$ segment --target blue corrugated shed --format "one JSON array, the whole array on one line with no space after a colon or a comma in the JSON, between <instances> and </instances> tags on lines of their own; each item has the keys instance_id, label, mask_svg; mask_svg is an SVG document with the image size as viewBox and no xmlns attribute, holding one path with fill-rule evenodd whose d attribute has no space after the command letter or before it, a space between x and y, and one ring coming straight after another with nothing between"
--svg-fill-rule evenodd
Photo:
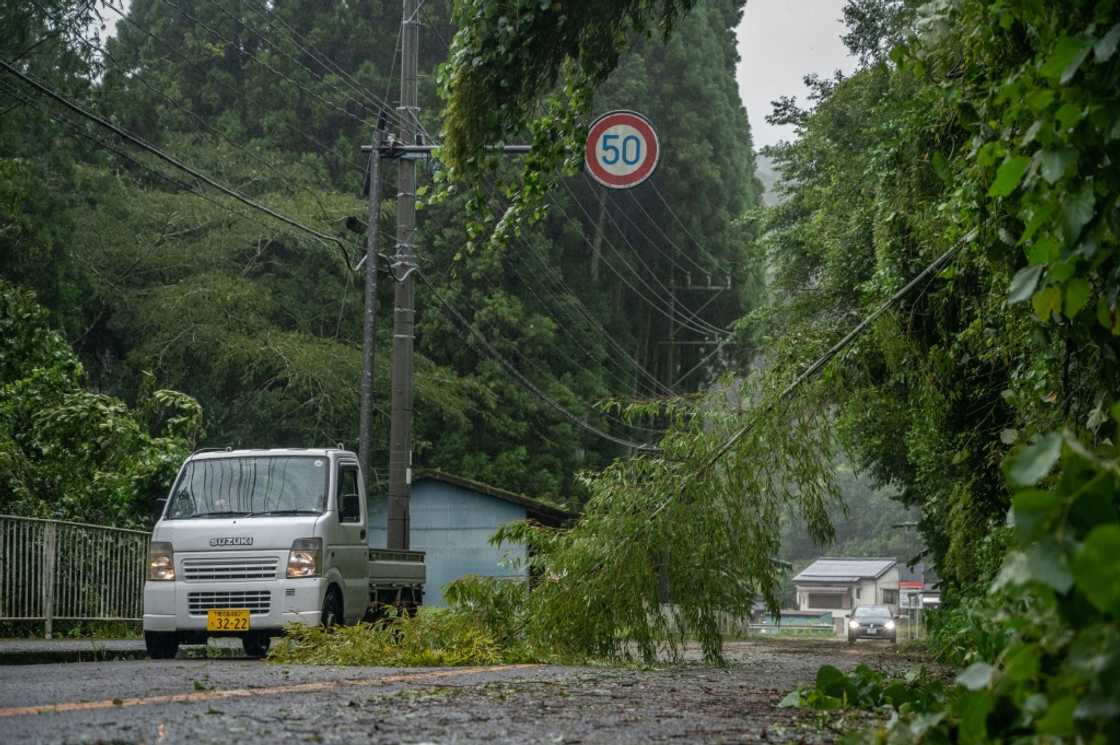
<instances>
[{"instance_id":1,"label":"blue corrugated shed","mask_svg":"<svg viewBox=\"0 0 1120 745\"><path fill-rule=\"evenodd\" d=\"M527 497L435 470L420 470L414 475L410 500L410 549L426 551L427 577L424 605L440 607L445 606L442 589L450 581L469 574L500 577L526 577L525 566L509 566L509 559L524 559L525 548L517 546L494 547L488 543L490 538L501 525L529 518L547 525L559 526L574 518L574 514L554 508ZM369 513L369 546L376 548L386 547L386 498L382 495L370 498Z\"/></svg>"}]
</instances>

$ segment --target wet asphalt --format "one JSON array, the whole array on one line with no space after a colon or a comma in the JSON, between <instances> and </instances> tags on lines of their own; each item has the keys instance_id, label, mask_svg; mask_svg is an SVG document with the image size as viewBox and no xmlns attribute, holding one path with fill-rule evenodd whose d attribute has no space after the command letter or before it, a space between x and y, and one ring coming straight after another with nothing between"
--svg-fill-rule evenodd
<instances>
[{"instance_id":1,"label":"wet asphalt","mask_svg":"<svg viewBox=\"0 0 1120 745\"><path fill-rule=\"evenodd\" d=\"M775 706L792 686L810 682L821 663L848 669L862 662L881 669L902 671L922 663L917 654L875 642L853 646L829 642L751 642L728 645L729 667L712 668L694 662L653 668L613 667L502 666L483 669L417 669L278 665L251 659L134 660L0 666L0 743L214 743L224 745L279 742L340 743L472 743L831 742L860 715L838 715L825 722L819 715Z\"/></svg>"}]
</instances>

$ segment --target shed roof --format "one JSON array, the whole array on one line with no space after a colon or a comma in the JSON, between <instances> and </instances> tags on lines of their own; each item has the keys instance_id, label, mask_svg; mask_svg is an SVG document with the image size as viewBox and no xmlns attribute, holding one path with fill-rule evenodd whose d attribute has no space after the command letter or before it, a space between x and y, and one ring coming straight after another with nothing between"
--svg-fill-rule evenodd
<instances>
[{"instance_id":1,"label":"shed roof","mask_svg":"<svg viewBox=\"0 0 1120 745\"><path fill-rule=\"evenodd\" d=\"M892 568L898 561L893 558L863 558L823 557L815 561L799 574L794 577L794 582L854 582L864 579L872 579L880 577Z\"/></svg>"},{"instance_id":2,"label":"shed roof","mask_svg":"<svg viewBox=\"0 0 1120 745\"><path fill-rule=\"evenodd\" d=\"M439 470L426 468L416 470L414 481L429 479L439 481L515 504L526 508L528 517L550 526L558 526L573 521L579 516L575 513L552 506L526 496Z\"/></svg>"}]
</instances>

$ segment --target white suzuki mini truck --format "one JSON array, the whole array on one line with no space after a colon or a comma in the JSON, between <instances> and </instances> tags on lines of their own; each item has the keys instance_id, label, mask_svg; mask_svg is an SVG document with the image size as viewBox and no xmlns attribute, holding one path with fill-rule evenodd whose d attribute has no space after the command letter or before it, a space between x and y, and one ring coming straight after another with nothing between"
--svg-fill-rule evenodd
<instances>
[{"instance_id":1,"label":"white suzuki mini truck","mask_svg":"<svg viewBox=\"0 0 1120 745\"><path fill-rule=\"evenodd\" d=\"M323 625L356 623L380 605L416 606L421 602L425 572L423 552L369 549L365 485L355 453L340 449L275 449L267 450L212 450L195 452L183 464L152 533L144 595L143 629L148 655L155 659L174 658L180 644L201 643L215 636L240 636L248 656L264 656L273 636L281 635L286 624Z\"/></svg>"}]
</instances>

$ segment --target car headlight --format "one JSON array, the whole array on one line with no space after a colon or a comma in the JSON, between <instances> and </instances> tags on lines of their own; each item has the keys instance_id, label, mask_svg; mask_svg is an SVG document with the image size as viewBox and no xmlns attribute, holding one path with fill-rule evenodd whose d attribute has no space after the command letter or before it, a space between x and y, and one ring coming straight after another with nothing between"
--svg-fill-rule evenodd
<instances>
[{"instance_id":1,"label":"car headlight","mask_svg":"<svg viewBox=\"0 0 1120 745\"><path fill-rule=\"evenodd\" d=\"M853 629L858 629L860 626L859 622L855 620L851 620L849 623L849 628Z\"/></svg>"},{"instance_id":2,"label":"car headlight","mask_svg":"<svg viewBox=\"0 0 1120 745\"><path fill-rule=\"evenodd\" d=\"M320 564L322 548L322 538L302 538L294 540L289 555L286 576L290 578L302 578L319 576Z\"/></svg>"},{"instance_id":3,"label":"car headlight","mask_svg":"<svg viewBox=\"0 0 1120 745\"><path fill-rule=\"evenodd\" d=\"M890 620L886 622L885 627L887 630L894 630L895 628L895 622L892 620Z\"/></svg>"},{"instance_id":4,"label":"car headlight","mask_svg":"<svg viewBox=\"0 0 1120 745\"><path fill-rule=\"evenodd\" d=\"M175 581L175 575L173 549L171 542L154 541L149 544L148 561L148 572L147 579L151 581Z\"/></svg>"}]
</instances>

